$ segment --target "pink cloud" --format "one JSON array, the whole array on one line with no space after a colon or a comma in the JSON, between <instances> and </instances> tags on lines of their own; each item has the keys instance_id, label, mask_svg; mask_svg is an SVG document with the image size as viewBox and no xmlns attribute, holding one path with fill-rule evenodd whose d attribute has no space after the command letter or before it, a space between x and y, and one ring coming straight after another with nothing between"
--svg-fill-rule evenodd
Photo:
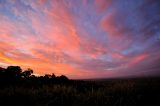
<instances>
[{"instance_id":1,"label":"pink cloud","mask_svg":"<svg viewBox=\"0 0 160 106\"><path fill-rule=\"evenodd\" d=\"M111 0L95 0L95 4L96 10L98 13L101 12L107 11L106 10L109 6L111 4Z\"/></svg>"},{"instance_id":2,"label":"pink cloud","mask_svg":"<svg viewBox=\"0 0 160 106\"><path fill-rule=\"evenodd\" d=\"M147 54L143 54L139 55L135 57L132 59L131 58L131 63L129 64L135 65L133 64L137 64L142 61L146 59L148 56Z\"/></svg>"},{"instance_id":3,"label":"pink cloud","mask_svg":"<svg viewBox=\"0 0 160 106\"><path fill-rule=\"evenodd\" d=\"M112 58L116 60L121 60L125 59L125 56L121 55L123 54L117 53L112 53Z\"/></svg>"},{"instance_id":4,"label":"pink cloud","mask_svg":"<svg viewBox=\"0 0 160 106\"><path fill-rule=\"evenodd\" d=\"M142 45L140 41L146 36L152 35L154 33L144 34L138 41L134 34L125 19L125 14L121 14L118 9L124 10L120 7L110 8L114 1L108 0L100 0L90 1L86 0L80 1L76 1L72 2L63 0L52 0L54 1L40 0L36 1L30 0L26 1L24 0L22 1L11 1L11 4L4 4L3 8L0 6L1 9L6 8L6 11L4 13L0 13L0 38L0 65L19 65L25 68L32 67L36 74L54 73L59 75L61 74L65 74L71 78L82 78L86 77L91 78L101 76L116 76L120 75L118 72L126 72L127 69L135 67L137 65L141 66L150 56L151 52L154 52L158 51L158 43L152 48L156 48L152 51L150 51L149 46L147 51L145 49L145 44ZM150 40L148 40L148 45L152 45ZM155 59L149 60L151 64ZM154 57L158 57L157 53ZM146 28L153 29L147 26ZM115 7L120 5L114 5Z\"/></svg>"}]
</instances>

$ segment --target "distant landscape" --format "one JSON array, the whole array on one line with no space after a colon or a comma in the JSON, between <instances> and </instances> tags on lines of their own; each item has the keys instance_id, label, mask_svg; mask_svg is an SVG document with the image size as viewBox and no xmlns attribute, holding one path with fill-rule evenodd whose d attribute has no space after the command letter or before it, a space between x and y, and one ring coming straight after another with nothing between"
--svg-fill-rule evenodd
<instances>
[{"instance_id":1,"label":"distant landscape","mask_svg":"<svg viewBox=\"0 0 160 106\"><path fill-rule=\"evenodd\" d=\"M0 0L0 106L160 106L160 0Z\"/></svg>"},{"instance_id":2,"label":"distant landscape","mask_svg":"<svg viewBox=\"0 0 160 106\"><path fill-rule=\"evenodd\" d=\"M33 76L33 69L28 69L23 71L19 66L9 66L6 68L0 68L0 106L37 106L82 106L86 105L91 106L156 106L160 105L159 99L160 97L160 77L138 78L118 79L86 80L72 80L68 79L65 75L58 76L52 75L47 74L43 76Z\"/></svg>"}]
</instances>

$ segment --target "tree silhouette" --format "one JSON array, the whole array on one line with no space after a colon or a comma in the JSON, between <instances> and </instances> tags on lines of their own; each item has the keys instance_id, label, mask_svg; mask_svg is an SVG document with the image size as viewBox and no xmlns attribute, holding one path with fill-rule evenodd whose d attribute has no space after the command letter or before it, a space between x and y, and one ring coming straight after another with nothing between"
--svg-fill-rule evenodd
<instances>
[{"instance_id":1,"label":"tree silhouette","mask_svg":"<svg viewBox=\"0 0 160 106\"><path fill-rule=\"evenodd\" d=\"M1 67L0 68L0 78L1 80L5 78L6 76L6 69Z\"/></svg>"},{"instance_id":2,"label":"tree silhouette","mask_svg":"<svg viewBox=\"0 0 160 106\"><path fill-rule=\"evenodd\" d=\"M29 68L23 72L22 73L22 77L27 78L31 77L32 73L33 75L33 70Z\"/></svg>"},{"instance_id":3,"label":"tree silhouette","mask_svg":"<svg viewBox=\"0 0 160 106\"><path fill-rule=\"evenodd\" d=\"M55 74L53 72L51 76L53 80L55 78L56 78Z\"/></svg>"},{"instance_id":4,"label":"tree silhouette","mask_svg":"<svg viewBox=\"0 0 160 106\"><path fill-rule=\"evenodd\" d=\"M18 77L22 77L21 76L22 69L18 66L8 66L6 70L6 74L10 77L14 77L14 78Z\"/></svg>"},{"instance_id":5,"label":"tree silhouette","mask_svg":"<svg viewBox=\"0 0 160 106\"><path fill-rule=\"evenodd\" d=\"M29 68L26 70L22 71L21 67L19 66L8 66L6 69L1 67L0 68L0 83L3 84L25 84L29 85L27 84L32 85L41 84L41 85L45 84L62 83L66 83L68 81L70 80L64 75L58 76L57 77L54 73L52 74L46 74L43 76L36 76L31 74L33 74L33 70Z\"/></svg>"},{"instance_id":6,"label":"tree silhouette","mask_svg":"<svg viewBox=\"0 0 160 106\"><path fill-rule=\"evenodd\" d=\"M52 77L50 74L45 74L44 78L49 79Z\"/></svg>"},{"instance_id":7,"label":"tree silhouette","mask_svg":"<svg viewBox=\"0 0 160 106\"><path fill-rule=\"evenodd\" d=\"M61 75L60 78L64 80L68 80L68 79L65 75Z\"/></svg>"}]
</instances>

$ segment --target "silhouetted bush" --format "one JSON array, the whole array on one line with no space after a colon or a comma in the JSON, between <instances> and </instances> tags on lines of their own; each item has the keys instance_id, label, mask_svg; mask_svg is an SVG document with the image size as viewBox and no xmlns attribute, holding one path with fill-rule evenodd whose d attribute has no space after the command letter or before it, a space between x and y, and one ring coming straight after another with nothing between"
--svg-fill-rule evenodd
<instances>
[{"instance_id":1,"label":"silhouetted bush","mask_svg":"<svg viewBox=\"0 0 160 106\"><path fill-rule=\"evenodd\" d=\"M22 69L18 66L7 66L9 67L5 68L0 67L0 80L1 86L9 84L21 84L26 85L24 84L31 85L38 85L36 84L40 85L47 84L62 83L66 83L66 82L70 80L65 76L63 75L59 76L55 76L54 72L52 75L48 74L46 74L43 76L37 76L33 75L33 70L29 68L26 70L22 71Z\"/></svg>"},{"instance_id":2,"label":"silhouetted bush","mask_svg":"<svg viewBox=\"0 0 160 106\"><path fill-rule=\"evenodd\" d=\"M146 78L136 79L132 79L100 80L85 81L79 80L69 80L65 75L55 76L55 74L46 74L43 76L36 76L33 74L33 70L29 69L23 71L19 66L10 66L6 68L0 67L0 106L160 106L159 97L160 99L160 78L152 78L148 79Z\"/></svg>"},{"instance_id":3,"label":"silhouetted bush","mask_svg":"<svg viewBox=\"0 0 160 106\"><path fill-rule=\"evenodd\" d=\"M22 75L21 73L22 77L27 78L31 77L32 73L33 75L33 70L29 68L23 72L22 71Z\"/></svg>"}]
</instances>

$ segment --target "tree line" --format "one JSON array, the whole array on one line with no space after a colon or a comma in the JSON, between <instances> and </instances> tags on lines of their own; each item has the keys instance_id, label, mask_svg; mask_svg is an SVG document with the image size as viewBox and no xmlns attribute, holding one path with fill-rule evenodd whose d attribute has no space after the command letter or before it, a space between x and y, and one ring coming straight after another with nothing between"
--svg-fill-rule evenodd
<instances>
[{"instance_id":1,"label":"tree line","mask_svg":"<svg viewBox=\"0 0 160 106\"><path fill-rule=\"evenodd\" d=\"M9 67L5 68L0 67L0 85L16 84L29 84L34 85L38 84L41 85L46 84L61 83L65 83L69 82L69 80L65 75L57 76L53 73L54 74L46 74L43 76L36 76L33 74L33 70L29 68L28 69L23 71L20 66L7 66Z\"/></svg>"}]
</instances>

